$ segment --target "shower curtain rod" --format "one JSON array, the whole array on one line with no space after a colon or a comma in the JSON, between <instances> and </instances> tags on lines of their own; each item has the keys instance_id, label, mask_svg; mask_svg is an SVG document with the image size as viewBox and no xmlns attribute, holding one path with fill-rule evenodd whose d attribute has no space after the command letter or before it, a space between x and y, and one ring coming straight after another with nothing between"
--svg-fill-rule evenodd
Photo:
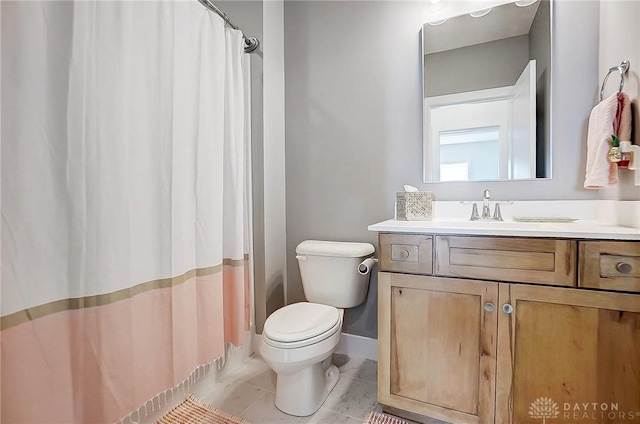
<instances>
[{"instance_id":1,"label":"shower curtain rod","mask_svg":"<svg viewBox=\"0 0 640 424\"><path fill-rule=\"evenodd\" d=\"M210 0L197 0L208 9L214 12L220 16L230 26L234 29L238 30L242 32L244 41L245 47L244 46L245 53L250 53L257 49L259 45L259 40L255 37L247 37L241 29L231 21L227 15L223 12Z\"/></svg>"}]
</instances>

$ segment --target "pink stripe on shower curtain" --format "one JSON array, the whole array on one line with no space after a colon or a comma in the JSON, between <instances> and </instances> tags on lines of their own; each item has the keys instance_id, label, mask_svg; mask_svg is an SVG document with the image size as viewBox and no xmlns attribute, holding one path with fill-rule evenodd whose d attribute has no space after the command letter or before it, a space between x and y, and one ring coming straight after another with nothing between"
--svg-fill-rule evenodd
<instances>
[{"instance_id":1,"label":"pink stripe on shower curtain","mask_svg":"<svg viewBox=\"0 0 640 424\"><path fill-rule=\"evenodd\" d=\"M97 307L59 312L6 329L2 333L2 368L3 406L2 423L106 423L118 420L162 390L176 386L199 365L208 363L224 354L224 341L240 344L245 326L244 295L245 267L237 267L211 275L191 278L178 286L148 291L128 299ZM228 327L231 331L225 336Z\"/></svg>"}]
</instances>

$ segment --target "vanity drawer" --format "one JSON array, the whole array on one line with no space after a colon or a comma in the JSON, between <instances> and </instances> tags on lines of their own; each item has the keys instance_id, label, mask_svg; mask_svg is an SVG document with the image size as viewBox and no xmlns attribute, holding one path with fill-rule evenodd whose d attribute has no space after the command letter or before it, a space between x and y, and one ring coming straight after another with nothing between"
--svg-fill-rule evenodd
<instances>
[{"instance_id":1,"label":"vanity drawer","mask_svg":"<svg viewBox=\"0 0 640 424\"><path fill-rule=\"evenodd\" d=\"M533 283L572 287L576 286L576 241L567 240L497 237L436 236L435 275L452 276L512 282Z\"/></svg>"},{"instance_id":2,"label":"vanity drawer","mask_svg":"<svg viewBox=\"0 0 640 424\"><path fill-rule=\"evenodd\" d=\"M580 241L579 246L579 271L578 286L588 288L595 288L607 290L633 292L640 292L640 242L604 241Z\"/></svg>"},{"instance_id":3,"label":"vanity drawer","mask_svg":"<svg viewBox=\"0 0 640 424\"><path fill-rule=\"evenodd\" d=\"M381 233L379 236L380 253L379 258L379 270L383 271L429 275L433 273L433 237L431 236L412 234L389 234Z\"/></svg>"}]
</instances>

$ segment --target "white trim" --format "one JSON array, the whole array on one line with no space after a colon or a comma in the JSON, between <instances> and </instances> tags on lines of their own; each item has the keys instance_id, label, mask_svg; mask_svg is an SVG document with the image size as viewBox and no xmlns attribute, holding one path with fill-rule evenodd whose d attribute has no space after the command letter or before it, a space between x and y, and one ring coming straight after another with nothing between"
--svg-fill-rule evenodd
<instances>
[{"instance_id":1,"label":"white trim","mask_svg":"<svg viewBox=\"0 0 640 424\"><path fill-rule=\"evenodd\" d=\"M348 355L377 361L378 356L377 351L378 341L376 339L350 334L342 333L340 341L336 349L335 353L342 353Z\"/></svg>"},{"instance_id":2,"label":"white trim","mask_svg":"<svg viewBox=\"0 0 640 424\"><path fill-rule=\"evenodd\" d=\"M464 103L481 103L489 101L508 99L513 96L514 86L506 86L501 87L449 94L427 97L424 98L424 104L429 109L439 108Z\"/></svg>"},{"instance_id":3,"label":"white trim","mask_svg":"<svg viewBox=\"0 0 640 424\"><path fill-rule=\"evenodd\" d=\"M263 20L264 24L261 44L263 55L263 161L263 190L264 196L262 208L264 227L264 293L276 293L281 289L283 293L282 301L284 305L288 304L286 238L286 209L285 112L284 51L284 0L263 1ZM258 301L267 303L266 297ZM261 327L265 324L261 322L257 327Z\"/></svg>"},{"instance_id":4,"label":"white trim","mask_svg":"<svg viewBox=\"0 0 640 424\"><path fill-rule=\"evenodd\" d=\"M260 351L259 348L262 337L262 334L259 334L254 332L253 335L251 345L252 349L252 353L260 355Z\"/></svg>"}]
</instances>

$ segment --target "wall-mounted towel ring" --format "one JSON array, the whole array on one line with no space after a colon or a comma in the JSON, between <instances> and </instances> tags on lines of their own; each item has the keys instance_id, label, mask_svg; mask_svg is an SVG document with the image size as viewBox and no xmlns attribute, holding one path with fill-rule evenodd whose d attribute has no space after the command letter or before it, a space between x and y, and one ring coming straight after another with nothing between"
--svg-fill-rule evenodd
<instances>
[{"instance_id":1,"label":"wall-mounted towel ring","mask_svg":"<svg viewBox=\"0 0 640 424\"><path fill-rule=\"evenodd\" d=\"M609 76L612 72L617 70L620 74L620 79L621 77L620 84L618 94L622 92L624 85L624 74L628 72L631 63L627 60L623 60L619 66L610 67L604 79L600 92L600 101L604 100L603 99L605 85Z\"/></svg>"}]
</instances>

